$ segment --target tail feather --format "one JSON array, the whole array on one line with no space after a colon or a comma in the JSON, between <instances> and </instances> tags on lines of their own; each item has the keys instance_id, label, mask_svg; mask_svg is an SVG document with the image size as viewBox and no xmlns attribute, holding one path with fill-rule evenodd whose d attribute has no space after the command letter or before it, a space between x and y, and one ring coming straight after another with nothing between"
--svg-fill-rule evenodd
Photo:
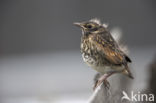
<instances>
[{"instance_id":1,"label":"tail feather","mask_svg":"<svg viewBox=\"0 0 156 103\"><path fill-rule=\"evenodd\" d=\"M124 69L122 73L128 76L129 78L134 79L134 78L127 65L125 69Z\"/></svg>"},{"instance_id":2,"label":"tail feather","mask_svg":"<svg viewBox=\"0 0 156 103\"><path fill-rule=\"evenodd\" d=\"M126 62L124 63L125 67L125 68L122 72L122 73L132 79L134 79L133 75L132 74L129 69L127 62L131 63L132 61L131 60L127 55L129 52L127 46L122 44L121 42L122 36L122 30L120 28L116 27L117 28L114 28L110 31L112 35L115 40L119 45L120 49L125 53L125 58Z\"/></svg>"}]
</instances>

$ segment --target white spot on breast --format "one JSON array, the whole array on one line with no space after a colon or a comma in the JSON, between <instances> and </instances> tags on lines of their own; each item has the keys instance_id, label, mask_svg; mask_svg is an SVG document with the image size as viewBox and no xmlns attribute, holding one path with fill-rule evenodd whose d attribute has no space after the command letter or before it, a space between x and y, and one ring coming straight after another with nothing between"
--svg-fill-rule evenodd
<instances>
[{"instance_id":1,"label":"white spot on breast","mask_svg":"<svg viewBox=\"0 0 156 103\"><path fill-rule=\"evenodd\" d=\"M82 57L85 63L87 63L87 65L92 67L96 65L96 61L94 60L95 59L90 56L84 53L83 52Z\"/></svg>"}]
</instances>

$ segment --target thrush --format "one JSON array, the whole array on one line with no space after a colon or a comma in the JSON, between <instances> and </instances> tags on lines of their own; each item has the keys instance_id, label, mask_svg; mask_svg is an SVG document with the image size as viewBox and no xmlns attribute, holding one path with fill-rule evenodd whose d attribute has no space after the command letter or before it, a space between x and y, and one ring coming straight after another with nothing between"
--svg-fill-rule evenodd
<instances>
[{"instance_id":1,"label":"thrush","mask_svg":"<svg viewBox=\"0 0 156 103\"><path fill-rule=\"evenodd\" d=\"M133 79L132 73L131 73L127 64L132 62L130 58L120 49L119 45L114 39L110 33L106 25L99 23L101 22L97 19L91 19L91 20L83 22L81 22L73 23L82 29L81 45L81 49L82 57L85 63L89 66L94 69L102 75L97 81L94 86L94 89L102 83L103 83L108 87L110 86L109 82L107 80L108 77L115 73L120 73L124 74Z\"/></svg>"}]
</instances>

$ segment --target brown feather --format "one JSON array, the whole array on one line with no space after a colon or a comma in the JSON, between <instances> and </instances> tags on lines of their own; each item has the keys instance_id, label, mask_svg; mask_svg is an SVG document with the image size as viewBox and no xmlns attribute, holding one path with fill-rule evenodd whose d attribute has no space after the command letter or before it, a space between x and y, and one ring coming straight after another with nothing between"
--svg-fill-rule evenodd
<instances>
[{"instance_id":1,"label":"brown feather","mask_svg":"<svg viewBox=\"0 0 156 103\"><path fill-rule=\"evenodd\" d=\"M125 61L124 53L117 47L113 47L116 45L114 44L110 44L113 42L109 42L109 45L108 42L101 39L103 37L95 34L93 35L91 35L89 40L90 40L91 43L96 46L96 47L100 54L101 52L104 56L110 63L115 64L122 64L127 61Z\"/></svg>"}]
</instances>

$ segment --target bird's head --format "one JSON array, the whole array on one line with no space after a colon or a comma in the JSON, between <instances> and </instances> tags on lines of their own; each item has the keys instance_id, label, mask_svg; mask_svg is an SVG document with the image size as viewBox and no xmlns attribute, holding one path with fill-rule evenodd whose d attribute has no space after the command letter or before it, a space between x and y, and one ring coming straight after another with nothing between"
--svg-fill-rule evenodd
<instances>
[{"instance_id":1,"label":"bird's head","mask_svg":"<svg viewBox=\"0 0 156 103\"><path fill-rule=\"evenodd\" d=\"M96 19L91 19L90 21L80 22L73 23L75 24L75 25L81 28L84 34L89 34L102 32L106 30L107 26L103 24L100 23L100 20Z\"/></svg>"}]
</instances>

